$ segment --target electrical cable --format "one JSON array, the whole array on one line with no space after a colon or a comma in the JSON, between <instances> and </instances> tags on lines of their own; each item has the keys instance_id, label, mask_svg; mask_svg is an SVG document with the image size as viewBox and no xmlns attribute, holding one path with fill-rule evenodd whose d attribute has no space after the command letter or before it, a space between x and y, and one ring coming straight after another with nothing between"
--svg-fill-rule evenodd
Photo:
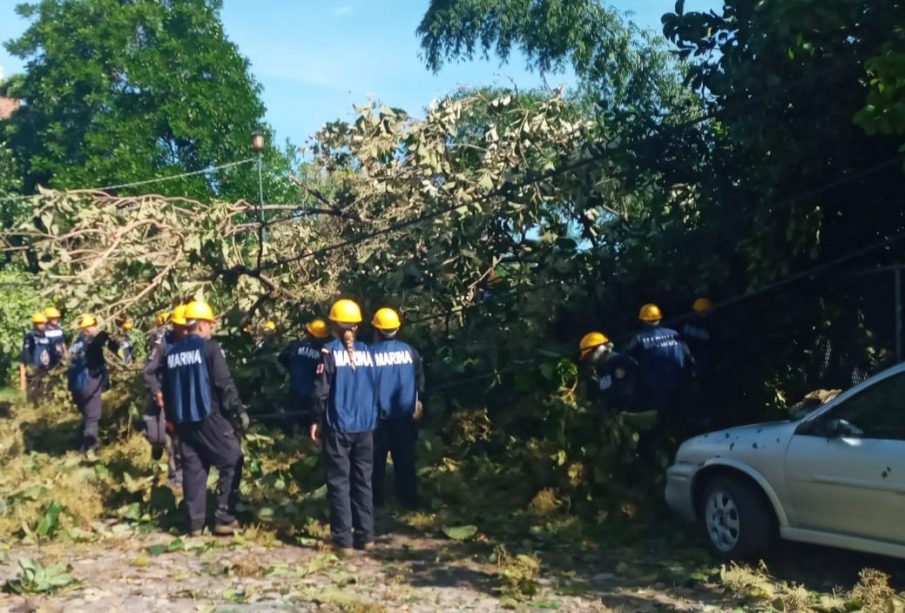
<instances>
[{"instance_id":1,"label":"electrical cable","mask_svg":"<svg viewBox=\"0 0 905 613\"><path fill-rule=\"evenodd\" d=\"M170 181L195 176L202 175L254 162L256 158L251 158L227 163L200 170L184 172L174 175L169 175L126 183L92 188L83 188L67 190L59 190L65 193L96 192L104 192L117 189L122 189ZM7 201L27 200L41 197L41 194L34 194L30 195L17 195L3 196L0 200Z\"/></svg>"}]
</instances>

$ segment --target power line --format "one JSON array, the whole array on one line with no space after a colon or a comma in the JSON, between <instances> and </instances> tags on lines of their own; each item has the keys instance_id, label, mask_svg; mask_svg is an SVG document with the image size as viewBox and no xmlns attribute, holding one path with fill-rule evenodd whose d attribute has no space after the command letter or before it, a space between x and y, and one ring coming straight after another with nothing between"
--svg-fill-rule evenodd
<instances>
[{"instance_id":1,"label":"power line","mask_svg":"<svg viewBox=\"0 0 905 613\"><path fill-rule=\"evenodd\" d=\"M67 190L59 190L65 193L90 192L104 192L117 189L122 189L165 182L206 174L254 162L256 158L253 157L242 160L227 163L199 170L186 172L173 175L169 175L127 183L91 188L83 188ZM0 200L9 201L27 200L41 197L41 194L34 194L30 195L25 195L3 196Z\"/></svg>"},{"instance_id":2,"label":"power line","mask_svg":"<svg viewBox=\"0 0 905 613\"><path fill-rule=\"evenodd\" d=\"M201 170L185 172L175 175L169 175L161 177L128 183L89 189L88 191L107 191L117 189L121 189L175 180L188 177L206 174L217 171L250 163L256 160L253 157L216 166ZM79 192L84 190L75 190Z\"/></svg>"}]
</instances>

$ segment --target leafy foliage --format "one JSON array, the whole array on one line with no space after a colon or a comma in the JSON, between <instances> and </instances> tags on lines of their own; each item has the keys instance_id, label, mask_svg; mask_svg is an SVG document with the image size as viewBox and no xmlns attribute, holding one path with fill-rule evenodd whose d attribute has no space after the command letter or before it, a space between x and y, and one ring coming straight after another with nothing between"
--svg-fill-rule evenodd
<instances>
[{"instance_id":1,"label":"leafy foliage","mask_svg":"<svg viewBox=\"0 0 905 613\"><path fill-rule=\"evenodd\" d=\"M10 270L0 270L0 289L5 297L0 306L0 381L7 382L14 367L18 362L24 335L30 327L30 314L43 308L36 290L31 275Z\"/></svg>"},{"instance_id":2,"label":"leafy foliage","mask_svg":"<svg viewBox=\"0 0 905 613\"><path fill-rule=\"evenodd\" d=\"M20 573L17 577L7 580L4 586L4 591L16 594L39 594L52 593L75 583L76 579L67 573L72 569L60 564L55 564L45 567L39 562L23 558L19 560Z\"/></svg>"},{"instance_id":3,"label":"leafy foliage","mask_svg":"<svg viewBox=\"0 0 905 613\"><path fill-rule=\"evenodd\" d=\"M418 28L425 62L430 69L438 71L447 59L472 58L478 50L487 58L492 51L504 63L516 47L528 58L529 66L543 73L571 67L584 82L591 97L608 108L624 110L650 117L664 115L690 101L673 61L661 42L597 0L505 0L433 0Z\"/></svg>"},{"instance_id":4,"label":"leafy foliage","mask_svg":"<svg viewBox=\"0 0 905 613\"><path fill-rule=\"evenodd\" d=\"M259 126L265 109L259 99L260 87L249 74L249 63L226 37L219 17L219 0L179 0L171 2L120 2L116 0L43 0L18 6L19 15L33 22L21 37L7 44L8 50L27 64L24 77L10 82L9 94L22 99L25 105L6 122L6 133L25 174L24 188L31 191L37 184L74 187L120 184L179 172L204 170L215 165L248 157L251 132ZM255 174L242 167L176 180L154 187L165 193L206 199L216 195L251 198L257 191ZM267 161L279 164L280 153L271 146Z\"/></svg>"}]
</instances>

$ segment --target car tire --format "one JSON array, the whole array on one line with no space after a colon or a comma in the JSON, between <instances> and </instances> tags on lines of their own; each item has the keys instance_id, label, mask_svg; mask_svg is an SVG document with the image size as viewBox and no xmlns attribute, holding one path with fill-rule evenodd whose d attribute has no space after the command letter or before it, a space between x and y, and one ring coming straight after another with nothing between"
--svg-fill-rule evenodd
<instances>
[{"instance_id":1,"label":"car tire","mask_svg":"<svg viewBox=\"0 0 905 613\"><path fill-rule=\"evenodd\" d=\"M715 557L724 560L750 560L762 556L775 541L777 524L774 513L762 491L754 484L741 478L721 476L711 480L705 485L698 507L698 523L708 548Z\"/></svg>"}]
</instances>

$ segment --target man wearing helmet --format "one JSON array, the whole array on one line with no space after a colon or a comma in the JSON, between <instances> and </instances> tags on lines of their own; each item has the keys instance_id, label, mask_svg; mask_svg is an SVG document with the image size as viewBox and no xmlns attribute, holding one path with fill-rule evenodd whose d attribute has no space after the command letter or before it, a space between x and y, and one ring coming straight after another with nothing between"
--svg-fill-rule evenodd
<instances>
[{"instance_id":1,"label":"man wearing helmet","mask_svg":"<svg viewBox=\"0 0 905 613\"><path fill-rule=\"evenodd\" d=\"M580 341L580 360L594 370L595 380L595 393L600 403L605 409L616 412L632 412L637 408L638 366L637 362L629 356L615 352L613 344L607 336L600 332L589 332Z\"/></svg>"},{"instance_id":2,"label":"man wearing helmet","mask_svg":"<svg viewBox=\"0 0 905 613\"><path fill-rule=\"evenodd\" d=\"M59 323L61 317L61 313L56 307L50 306L45 309L44 314L47 320L45 335L50 341L53 350L51 354L51 368L58 366L67 356L68 351L66 341L65 334Z\"/></svg>"},{"instance_id":3,"label":"man wearing helmet","mask_svg":"<svg viewBox=\"0 0 905 613\"><path fill-rule=\"evenodd\" d=\"M368 346L355 338L362 319L360 307L352 300L343 299L336 302L329 312L334 338L325 344L315 386L313 400L316 417L310 429L311 440L322 442L327 478L327 496L330 509L331 536L337 552L347 556L355 548L367 550L373 546L374 526L372 481L374 456L373 435L377 419L377 403L373 356Z\"/></svg>"},{"instance_id":4,"label":"man wearing helmet","mask_svg":"<svg viewBox=\"0 0 905 613\"><path fill-rule=\"evenodd\" d=\"M376 330L376 337L371 349L374 359L374 370L377 389L378 425L375 435L375 454L373 480L373 490L375 505L380 506L384 503L387 456L392 455L397 499L404 508L411 510L417 507L417 484L415 458L419 422L423 414L424 377L422 360L418 352L407 343L396 338L402 324L398 313L390 308L380 308L371 322Z\"/></svg>"},{"instance_id":5,"label":"man wearing helmet","mask_svg":"<svg viewBox=\"0 0 905 613\"><path fill-rule=\"evenodd\" d=\"M102 392L109 389L109 378L104 351L105 346L113 353L117 353L121 345L106 332L99 329L98 322L92 314L82 314L78 322L80 332L69 353L69 367L67 373L68 387L78 408L82 414L82 433L80 451L89 455L95 451L98 444L99 423L102 415Z\"/></svg>"},{"instance_id":6,"label":"man wearing helmet","mask_svg":"<svg viewBox=\"0 0 905 613\"><path fill-rule=\"evenodd\" d=\"M693 370L694 362L688 347L677 331L660 325L663 317L660 308L654 304L645 304L640 310L639 319L642 323L642 329L628 342L624 352L638 363L640 377L644 392L644 401L648 408L655 409L663 421L674 425L682 423L684 416L680 414L682 409L682 394L688 378Z\"/></svg>"},{"instance_id":7,"label":"man wearing helmet","mask_svg":"<svg viewBox=\"0 0 905 613\"><path fill-rule=\"evenodd\" d=\"M243 429L248 426L248 418L243 407L220 345L210 337L215 319L211 307L204 302L194 301L185 308L186 334L182 339L167 346L163 365L163 385L157 401L165 407L169 421L175 424L182 456L184 497L189 517L189 531L193 536L201 534L206 521L207 482L211 465L218 469L219 481L213 533L222 536L232 535L240 528L235 517L244 458L238 438L228 418L234 417L241 421Z\"/></svg>"},{"instance_id":8,"label":"man wearing helmet","mask_svg":"<svg viewBox=\"0 0 905 613\"><path fill-rule=\"evenodd\" d=\"M311 398L317 376L317 369L322 357L322 349L329 336L329 325L322 319L315 319L306 325L304 338L292 342L278 355L278 360L288 373L290 385L287 413L291 431L297 426L306 431L310 428L312 417Z\"/></svg>"},{"instance_id":9,"label":"man wearing helmet","mask_svg":"<svg viewBox=\"0 0 905 613\"><path fill-rule=\"evenodd\" d=\"M149 351L149 356L143 372L144 385L149 394L143 417L145 425L144 433L152 447L152 457L155 461L161 458L165 449L168 457L168 479L171 487L182 487L182 467L180 447L174 425L167 421L163 393L163 366L168 344L176 343L184 337L186 325L185 312L187 305L181 304L173 309L172 313L167 312L158 316L155 328L149 338L155 340ZM168 320L172 326L172 330L167 332L165 327Z\"/></svg>"},{"instance_id":10,"label":"man wearing helmet","mask_svg":"<svg viewBox=\"0 0 905 613\"><path fill-rule=\"evenodd\" d=\"M32 330L25 335L20 359L20 387L30 402L37 403L44 395L47 374L54 364L54 354L53 343L46 333L47 317L42 311L32 314Z\"/></svg>"}]
</instances>

